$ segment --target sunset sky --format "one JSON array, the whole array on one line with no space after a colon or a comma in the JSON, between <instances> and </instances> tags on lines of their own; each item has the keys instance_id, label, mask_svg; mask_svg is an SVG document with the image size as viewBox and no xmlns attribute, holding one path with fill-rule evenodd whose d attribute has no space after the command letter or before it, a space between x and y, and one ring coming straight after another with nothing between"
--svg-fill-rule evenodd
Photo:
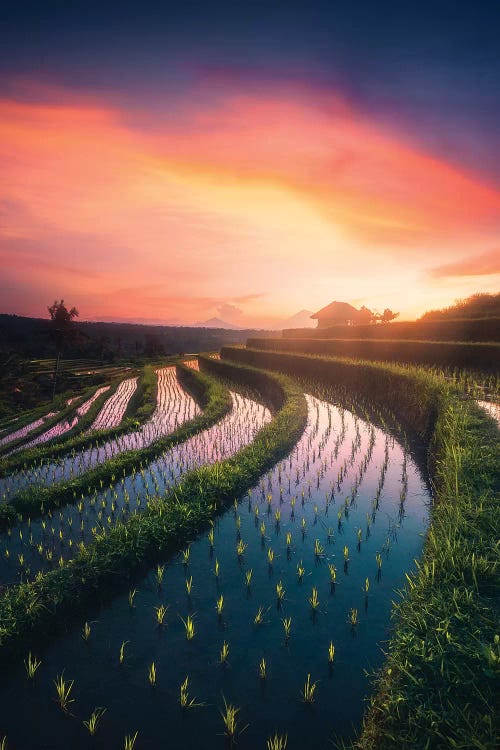
<instances>
[{"instance_id":1,"label":"sunset sky","mask_svg":"<svg viewBox=\"0 0 500 750\"><path fill-rule=\"evenodd\" d=\"M56 296L79 308L81 319L194 323L214 316L245 326L273 326L304 307L315 311L335 299L380 310L390 306L407 320L475 292L500 290L500 5L491 3L313 2L137 3L49 2L14 3L0 14L0 311L42 317Z\"/></svg>"}]
</instances>

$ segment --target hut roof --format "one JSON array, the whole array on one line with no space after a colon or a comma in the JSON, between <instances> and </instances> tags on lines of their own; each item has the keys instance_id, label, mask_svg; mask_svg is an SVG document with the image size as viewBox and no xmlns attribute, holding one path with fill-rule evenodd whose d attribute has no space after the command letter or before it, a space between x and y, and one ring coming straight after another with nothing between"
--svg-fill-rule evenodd
<instances>
[{"instance_id":1,"label":"hut roof","mask_svg":"<svg viewBox=\"0 0 500 750\"><path fill-rule=\"evenodd\" d=\"M334 301L310 316L313 319L343 317L350 319L354 319L358 314L359 311L354 307L348 303L342 302Z\"/></svg>"}]
</instances>

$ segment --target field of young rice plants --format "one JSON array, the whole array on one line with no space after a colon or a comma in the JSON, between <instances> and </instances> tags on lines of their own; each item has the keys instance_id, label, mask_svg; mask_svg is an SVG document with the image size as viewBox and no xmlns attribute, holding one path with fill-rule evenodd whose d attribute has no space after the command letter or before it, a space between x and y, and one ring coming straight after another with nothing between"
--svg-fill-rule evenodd
<instances>
[{"instance_id":1,"label":"field of young rice plants","mask_svg":"<svg viewBox=\"0 0 500 750\"><path fill-rule=\"evenodd\" d=\"M9 678L1 688L0 740L5 735L7 748L118 748L150 750L165 746L190 749L232 747L279 750L307 747L329 748L332 738L349 738L360 723L369 686L366 671L380 667L389 631L392 602L421 551L431 498L423 475L411 455L403 437L398 440L360 405L340 403L334 390L305 387L308 413L307 427L289 456L260 478L258 483L175 554L164 558L130 588L49 645L28 651L18 663L9 666ZM231 389L232 411L216 425L165 452L160 458L65 508L14 527L0 537L0 583L9 584L37 577L60 565L109 528L154 503L191 468L223 461L254 440L262 426L271 424L272 414L253 393Z\"/></svg>"},{"instance_id":2,"label":"field of young rice plants","mask_svg":"<svg viewBox=\"0 0 500 750\"><path fill-rule=\"evenodd\" d=\"M7 457L13 453L31 448L54 439L60 437L74 428L82 417L89 411L95 401L103 394L108 391L110 386L104 386L97 389L94 394L78 407L71 416L58 422L32 440L28 441L17 447L11 452L6 454Z\"/></svg>"},{"instance_id":3,"label":"field of young rice plants","mask_svg":"<svg viewBox=\"0 0 500 750\"><path fill-rule=\"evenodd\" d=\"M177 379L174 366L157 370L158 385L157 394L157 405L150 419L136 430L102 441L97 435L94 443L87 449L69 454L55 460L45 460L0 479L0 495L4 501L8 501L15 494L28 487L37 485L44 486L52 485L65 479L71 479L123 452L142 448L150 445L162 437L172 432L182 424L199 414L199 408L193 398L182 388ZM113 409L107 411L109 421L116 421L118 410L124 410L119 398L114 403ZM119 388L109 400L110 402L118 394ZM103 409L109 405L107 401Z\"/></svg>"},{"instance_id":4,"label":"field of young rice plants","mask_svg":"<svg viewBox=\"0 0 500 750\"><path fill-rule=\"evenodd\" d=\"M108 429L118 426L122 420L131 399L137 388L137 377L132 377L121 382L116 390L105 403L91 426L90 431Z\"/></svg>"},{"instance_id":5,"label":"field of young rice plants","mask_svg":"<svg viewBox=\"0 0 500 750\"><path fill-rule=\"evenodd\" d=\"M31 432L37 428L41 427L47 420L57 415L57 411L51 411L43 416L13 431L10 431L1 438L0 439L0 446L6 445L12 442L23 439ZM5 428L1 433L7 432L8 428Z\"/></svg>"},{"instance_id":6,"label":"field of young rice plants","mask_svg":"<svg viewBox=\"0 0 500 750\"><path fill-rule=\"evenodd\" d=\"M32 579L41 572L50 570L75 556L84 545L118 523L123 522L132 514L140 512L179 480L187 471L202 465L224 460L252 441L259 429L271 419L268 409L247 395L231 392L233 408L225 418L207 430L195 435L165 452L147 465L137 465L130 473L87 495L77 498L75 503L56 511L50 511L40 519L25 521L0 535L0 584ZM193 399L177 385L174 386L175 370L169 368L167 381L170 385L171 401L163 391L157 412L157 422L164 426L170 422L170 430L181 423L181 417L188 418L190 410L193 417L198 409ZM172 396L174 392L191 403L191 410ZM58 475L54 468L52 473L46 473L47 481ZM78 461L76 457L66 457L66 461ZM63 461L56 466L65 466Z\"/></svg>"}]
</instances>

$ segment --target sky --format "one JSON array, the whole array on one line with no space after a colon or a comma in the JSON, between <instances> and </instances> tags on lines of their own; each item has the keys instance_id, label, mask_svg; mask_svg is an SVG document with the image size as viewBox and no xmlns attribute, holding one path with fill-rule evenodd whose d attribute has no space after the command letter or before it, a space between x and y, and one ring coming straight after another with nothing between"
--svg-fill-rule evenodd
<instances>
[{"instance_id":1,"label":"sky","mask_svg":"<svg viewBox=\"0 0 500 750\"><path fill-rule=\"evenodd\" d=\"M388 306L407 320L475 293L500 290L500 4L485 2L297 2L260 2L106 3L46 2L6 2L0 12L0 311L46 318L48 305L58 298L79 309L81 319L191 324L215 316L241 326L272 327L303 308L315 311L336 299L382 312Z\"/></svg>"}]
</instances>

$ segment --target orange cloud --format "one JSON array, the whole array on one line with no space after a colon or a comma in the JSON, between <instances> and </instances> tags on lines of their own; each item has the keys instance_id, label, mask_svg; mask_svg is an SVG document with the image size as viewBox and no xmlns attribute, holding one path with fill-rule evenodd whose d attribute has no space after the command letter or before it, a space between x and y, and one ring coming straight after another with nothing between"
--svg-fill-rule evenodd
<instances>
[{"instance_id":1,"label":"orange cloud","mask_svg":"<svg viewBox=\"0 0 500 750\"><path fill-rule=\"evenodd\" d=\"M498 247L479 255L474 255L461 258L454 262L442 265L432 269L429 272L430 276L437 278L445 277L464 276L476 276L500 274L500 247Z\"/></svg>"},{"instance_id":2,"label":"orange cloud","mask_svg":"<svg viewBox=\"0 0 500 750\"><path fill-rule=\"evenodd\" d=\"M473 257L474 246L499 239L500 194L478 178L401 142L333 96L278 97L269 93L229 98L199 110L195 101L171 122L155 113L124 111L87 97L81 101L61 90L51 89L46 101L41 91L38 102L0 101L0 162L3 168L0 189L0 257L5 273L2 292L11 312L30 312L44 295L62 295L89 317L105 316L179 318L191 321L216 314L225 305L238 305L242 323L263 323L305 307L317 308L335 298L360 298L403 310L418 310L418 295L435 306L437 290L419 281L431 258L445 268L457 253Z\"/></svg>"}]
</instances>

